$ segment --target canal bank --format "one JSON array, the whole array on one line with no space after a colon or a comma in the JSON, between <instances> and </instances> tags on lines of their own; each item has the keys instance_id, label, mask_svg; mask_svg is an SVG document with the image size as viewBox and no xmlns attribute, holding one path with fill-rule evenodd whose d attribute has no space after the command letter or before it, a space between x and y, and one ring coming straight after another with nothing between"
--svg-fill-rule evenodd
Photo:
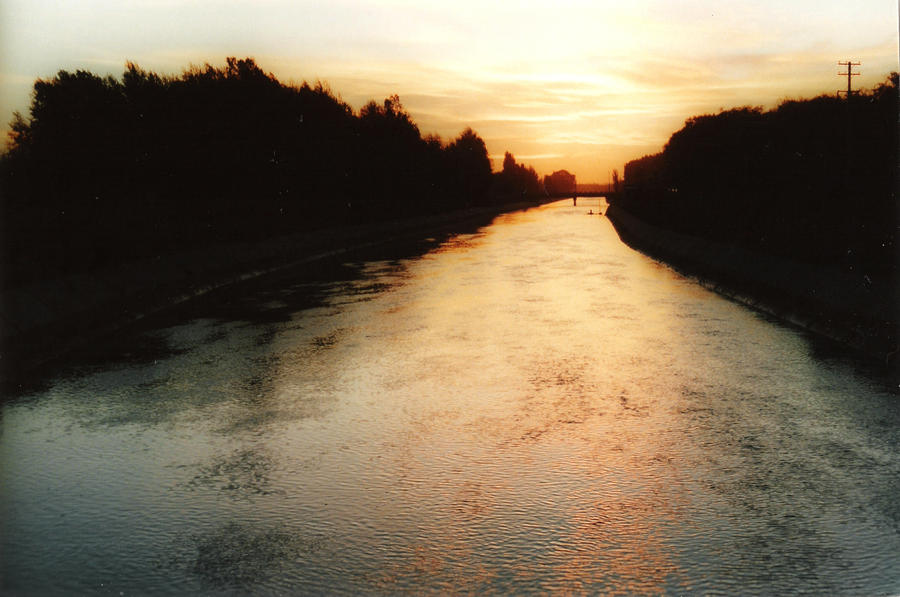
<instances>
[{"instance_id":1,"label":"canal bank","mask_svg":"<svg viewBox=\"0 0 900 597\"><path fill-rule=\"evenodd\" d=\"M864 274L834 265L802 263L660 228L642 221L620 207L610 205L606 214L624 243L650 256L663 261L683 273L697 278L701 284L724 296L821 336L838 342L894 368L897 364L897 289L885 280L874 281Z\"/></svg>"},{"instance_id":2,"label":"canal bank","mask_svg":"<svg viewBox=\"0 0 900 597\"><path fill-rule=\"evenodd\" d=\"M6 381L14 380L43 365L148 317L214 291L289 269L315 263L371 247L426 237L441 231L449 232L486 224L499 214L535 206L541 202L519 201L436 214L300 233L256 242L229 243L171 254L111 268L46 280L0 293L0 377Z\"/></svg>"}]
</instances>

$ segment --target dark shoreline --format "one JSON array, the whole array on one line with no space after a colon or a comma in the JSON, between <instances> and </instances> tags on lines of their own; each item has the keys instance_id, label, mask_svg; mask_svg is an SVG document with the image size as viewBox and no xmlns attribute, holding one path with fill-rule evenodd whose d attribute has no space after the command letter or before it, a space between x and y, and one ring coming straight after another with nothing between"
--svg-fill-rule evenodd
<instances>
[{"instance_id":1,"label":"dark shoreline","mask_svg":"<svg viewBox=\"0 0 900 597\"><path fill-rule=\"evenodd\" d=\"M379 246L424 239L438 233L460 232L485 225L498 215L540 205L546 201L522 201L454 211L436 215L414 217L278 237L261 242L248 242L219 245L155 258L99 271L72 275L6 291L0 294L0 372L5 386L34 375L39 370L93 342L150 317L219 290L269 275Z\"/></svg>"},{"instance_id":2,"label":"dark shoreline","mask_svg":"<svg viewBox=\"0 0 900 597\"><path fill-rule=\"evenodd\" d=\"M705 286L724 296L843 345L893 370L898 366L898 287L889 281L872 282L861 275L832 266L796 262L660 228L642 221L620 207L610 205L606 214L623 242L653 258L661 260L683 273L696 278Z\"/></svg>"}]
</instances>

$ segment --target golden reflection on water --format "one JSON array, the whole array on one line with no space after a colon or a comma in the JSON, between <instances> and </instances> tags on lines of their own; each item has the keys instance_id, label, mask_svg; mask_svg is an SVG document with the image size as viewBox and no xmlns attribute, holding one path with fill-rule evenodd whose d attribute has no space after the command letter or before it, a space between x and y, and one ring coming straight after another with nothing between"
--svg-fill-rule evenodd
<instances>
[{"instance_id":1,"label":"golden reflection on water","mask_svg":"<svg viewBox=\"0 0 900 597\"><path fill-rule=\"evenodd\" d=\"M28 407L5 409L0 444L17 468L3 471L3 496L26 522L0 538L31 583L43 582L61 524L69 545L85 542L104 558L62 560L76 590L96 580L78 575L92 566L142 570L144 587L177 587L179 593L204 592L203 579L251 579L260 592L523 593L653 594L723 590L778 593L814 586L819 594L884 592L895 584L896 526L897 402L814 362L797 334L768 324L621 245L607 221L563 202L503 217L477 233L457 236L421 258L400 257L352 264L325 279L290 281L249 300L257 318L207 316L154 332L157 364L128 364L58 384ZM179 567L141 568L167 540L181 546ZM261 557L241 559L240 552L258 545ZM858 393L868 401L866 409L849 403ZM51 482L64 488L52 495L41 489ZM52 529L49 539L33 529ZM111 554L108 545L129 545Z\"/></svg>"},{"instance_id":2,"label":"golden reflection on water","mask_svg":"<svg viewBox=\"0 0 900 597\"><path fill-rule=\"evenodd\" d=\"M676 346L670 311L664 301L634 317L631 306L647 301L647 284L658 283L659 272L626 249L614 255L592 255L581 242L609 225L596 218L582 218L555 205L498 218L502 225L452 239L421 259L403 264L370 264L386 290L368 300L345 300L337 313L323 306L324 318L306 314L301 326L275 341L285 358L273 368L274 393L290 403L354 403L355 418L316 436L327 444L341 437L347 452L370 451L379 454L361 470L338 452L336 470L351 470L372 488L361 497L387 533L402 537L411 527L420 527L421 540L402 539L407 543L369 578L385 590L424 577L447 588L472 587L509 574L539 583L544 572L527 565L488 563L478 554L525 531L517 525L531 525L540 537L535 556L553 563L561 583L550 588L577 591L602 583L605 591L648 592L671 586L679 571L661 534L678 523L677 510L646 462L667 451L662 430L673 411L664 404L674 399L668 388L657 388L640 368L647 341L664 348ZM593 507L570 509L566 493ZM568 520L542 520L541 512Z\"/></svg>"}]
</instances>

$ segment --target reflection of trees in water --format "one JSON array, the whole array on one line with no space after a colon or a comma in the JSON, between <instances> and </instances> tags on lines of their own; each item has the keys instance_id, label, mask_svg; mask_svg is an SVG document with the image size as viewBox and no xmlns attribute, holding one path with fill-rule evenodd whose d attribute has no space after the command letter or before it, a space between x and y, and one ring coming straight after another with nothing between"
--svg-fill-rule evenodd
<instances>
[{"instance_id":1,"label":"reflection of trees in water","mask_svg":"<svg viewBox=\"0 0 900 597\"><path fill-rule=\"evenodd\" d=\"M225 492L234 497L246 498L255 495L266 495L279 492L271 487L270 479L275 463L267 451L254 448L234 450L229 454L215 458L210 462L199 467L199 471L187 485L191 488L207 487Z\"/></svg>"},{"instance_id":2,"label":"reflection of trees in water","mask_svg":"<svg viewBox=\"0 0 900 597\"><path fill-rule=\"evenodd\" d=\"M197 576L204 584L219 590L234 589L245 589L255 585L263 585L291 565L296 565L305 558L314 556L327 544L324 537L308 537L279 527L230 521L210 531L183 536L174 542L169 553L160 564L165 568L186 572Z\"/></svg>"}]
</instances>

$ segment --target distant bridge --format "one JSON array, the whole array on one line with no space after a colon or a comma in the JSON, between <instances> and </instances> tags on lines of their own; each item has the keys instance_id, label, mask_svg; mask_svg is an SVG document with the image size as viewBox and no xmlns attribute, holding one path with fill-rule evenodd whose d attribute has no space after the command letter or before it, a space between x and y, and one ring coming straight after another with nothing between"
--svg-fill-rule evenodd
<instances>
[{"instance_id":1,"label":"distant bridge","mask_svg":"<svg viewBox=\"0 0 900 597\"><path fill-rule=\"evenodd\" d=\"M614 194L614 191L597 191L581 192L578 191L565 193L559 192L549 193L545 196L549 199L574 199L577 203L577 198L592 197L603 197L608 198L609 196Z\"/></svg>"}]
</instances>

